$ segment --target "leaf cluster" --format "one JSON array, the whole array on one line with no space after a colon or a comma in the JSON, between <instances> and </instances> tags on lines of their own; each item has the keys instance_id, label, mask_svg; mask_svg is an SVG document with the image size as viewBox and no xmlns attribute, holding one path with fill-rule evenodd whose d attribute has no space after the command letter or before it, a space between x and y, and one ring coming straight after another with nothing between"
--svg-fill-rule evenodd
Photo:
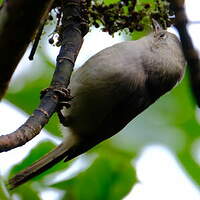
<instances>
[{"instance_id":1,"label":"leaf cluster","mask_svg":"<svg viewBox=\"0 0 200 200\"><path fill-rule=\"evenodd\" d=\"M126 34L135 32L139 32L148 31L152 29L151 24L153 19L157 20L164 28L170 27L173 22L174 13L170 6L169 2L166 0L152 0L148 1L142 0L120 0L122 1L110 0L99 1L91 0L82 0L82 5L81 9L82 17L89 25L91 27L93 26L97 28L101 27L102 32L107 32L111 35L117 32L120 33L125 30ZM49 40L49 44L54 44L54 35L60 35L60 29L61 31L60 24L61 12L60 8L62 5L62 1L56 1L57 4L54 5L54 10L56 14L57 23L54 32ZM56 41L56 46L60 46L61 43L59 37L57 43ZM50 15L50 21L54 18Z\"/></svg>"},{"instance_id":2,"label":"leaf cluster","mask_svg":"<svg viewBox=\"0 0 200 200\"><path fill-rule=\"evenodd\" d=\"M88 10L89 20L90 24L97 28L101 26L103 31L108 32L111 36L116 32L125 30L130 32L137 31L143 31L146 25L150 26L152 17L157 20L163 25L164 29L165 28L171 25L172 21L171 23L170 17L174 14L170 10L169 3L164 0L148 1L126 0L119 1L111 3L110 1L102 1L104 2L96 1L92 1L92 2L88 0L86 6Z\"/></svg>"}]
</instances>

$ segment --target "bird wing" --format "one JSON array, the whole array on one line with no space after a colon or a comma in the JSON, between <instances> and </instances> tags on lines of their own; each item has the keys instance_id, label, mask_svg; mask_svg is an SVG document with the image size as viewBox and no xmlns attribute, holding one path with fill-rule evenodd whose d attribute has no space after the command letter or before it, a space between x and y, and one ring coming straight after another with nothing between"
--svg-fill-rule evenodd
<instances>
[{"instance_id":1,"label":"bird wing","mask_svg":"<svg viewBox=\"0 0 200 200\"><path fill-rule=\"evenodd\" d=\"M65 161L68 161L85 152L101 142L111 137L120 131L133 119L139 114L156 101L156 99L151 96L147 91L142 93L144 94L142 96L140 90L140 95L135 93L131 94L127 99L125 99L121 102L113 109L111 113L108 114L94 134L90 134L90 137L84 138L81 139L80 142L70 148L67 153L67 157L66 157Z\"/></svg>"}]
</instances>

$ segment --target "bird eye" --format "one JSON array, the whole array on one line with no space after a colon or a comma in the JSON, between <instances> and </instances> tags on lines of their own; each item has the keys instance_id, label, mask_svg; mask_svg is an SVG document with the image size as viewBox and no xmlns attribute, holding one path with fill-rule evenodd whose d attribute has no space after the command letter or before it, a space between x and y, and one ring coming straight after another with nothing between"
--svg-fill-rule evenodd
<instances>
[{"instance_id":1,"label":"bird eye","mask_svg":"<svg viewBox=\"0 0 200 200\"><path fill-rule=\"evenodd\" d=\"M159 36L160 39L162 39L166 37L165 33L161 33Z\"/></svg>"}]
</instances>

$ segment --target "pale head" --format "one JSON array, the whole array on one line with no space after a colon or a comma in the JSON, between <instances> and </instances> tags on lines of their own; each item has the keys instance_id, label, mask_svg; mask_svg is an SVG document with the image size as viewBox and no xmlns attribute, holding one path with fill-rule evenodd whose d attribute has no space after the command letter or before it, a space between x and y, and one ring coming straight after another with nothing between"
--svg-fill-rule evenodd
<instances>
[{"instance_id":1,"label":"pale head","mask_svg":"<svg viewBox=\"0 0 200 200\"><path fill-rule=\"evenodd\" d=\"M163 47L163 46L172 48L172 45L179 46L177 47L181 48L180 42L179 41L176 35L175 35L171 33L166 30L164 30L160 24L154 19L152 19L154 29L153 36L154 39L153 40L154 44L158 47Z\"/></svg>"}]
</instances>

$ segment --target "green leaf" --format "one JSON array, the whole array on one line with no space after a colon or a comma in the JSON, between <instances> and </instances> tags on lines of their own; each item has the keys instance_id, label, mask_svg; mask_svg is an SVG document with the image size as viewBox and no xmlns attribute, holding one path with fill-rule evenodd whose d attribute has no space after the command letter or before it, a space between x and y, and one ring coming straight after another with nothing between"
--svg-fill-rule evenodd
<instances>
[{"instance_id":1,"label":"green leaf","mask_svg":"<svg viewBox=\"0 0 200 200\"><path fill-rule=\"evenodd\" d=\"M28 185L25 185L22 187L17 188L12 192L20 196L22 200L28 200L26 199L37 200L41 200L41 199L38 192L34 190L34 189L30 187L30 184L26 184Z\"/></svg>"},{"instance_id":2,"label":"green leaf","mask_svg":"<svg viewBox=\"0 0 200 200\"><path fill-rule=\"evenodd\" d=\"M0 199L3 200L11 200L11 198L9 193L6 187L5 183L3 179L3 176L2 178L0 174Z\"/></svg>"},{"instance_id":3,"label":"green leaf","mask_svg":"<svg viewBox=\"0 0 200 200\"><path fill-rule=\"evenodd\" d=\"M104 0L103 3L104 1L105 5L107 5L119 2L119 0Z\"/></svg>"},{"instance_id":4,"label":"green leaf","mask_svg":"<svg viewBox=\"0 0 200 200\"><path fill-rule=\"evenodd\" d=\"M12 168L10 174L12 176L18 172L24 169L28 166L29 166L34 162L38 160L44 155L52 150L55 146L56 145L49 141L44 141L46 142L42 142L35 147L34 148L21 163L19 163ZM33 179L33 181L43 180L41 179L45 177L45 176L51 173L58 172L68 167L68 164L64 163L65 162L61 162L59 163L48 170L44 172L40 175L30 180L30 183Z\"/></svg>"},{"instance_id":5,"label":"green leaf","mask_svg":"<svg viewBox=\"0 0 200 200\"><path fill-rule=\"evenodd\" d=\"M196 184L200 190L200 167L199 163L197 163L194 159L192 155L192 146L188 146L188 148L186 148L181 152L178 154L178 158L180 162L184 168L184 170Z\"/></svg>"},{"instance_id":6,"label":"green leaf","mask_svg":"<svg viewBox=\"0 0 200 200\"><path fill-rule=\"evenodd\" d=\"M40 102L40 91L49 86L52 77L53 71L52 67L49 67L49 66L45 60L40 60L39 58L39 63L35 63L40 65L40 69L37 70L39 71L37 74L34 70L34 63L30 67L29 73L26 73L22 74L16 84L10 85L12 86L8 91L5 97L5 98L18 107L29 114L31 114L36 107L37 107ZM16 90L15 87L19 84L25 85L20 90ZM31 77L33 76L34 78Z\"/></svg>"},{"instance_id":7,"label":"green leaf","mask_svg":"<svg viewBox=\"0 0 200 200\"><path fill-rule=\"evenodd\" d=\"M50 186L67 191L63 199L77 199L86 200L91 199L100 200L105 199L103 200L108 200L112 199L119 200L126 196L133 186L137 181L135 170L131 164L131 159L130 154L127 154L121 150L114 150L114 148L111 148L107 151L101 151L101 153L95 160L89 168L75 177L69 180L63 181Z\"/></svg>"},{"instance_id":8,"label":"green leaf","mask_svg":"<svg viewBox=\"0 0 200 200\"><path fill-rule=\"evenodd\" d=\"M45 141L40 143L35 147L33 148L24 160L23 160L19 163L14 166L13 167L11 170L10 174L12 175L15 174L31 164L40 158L45 154L49 152L49 151L55 147L55 144L49 141Z\"/></svg>"}]
</instances>

